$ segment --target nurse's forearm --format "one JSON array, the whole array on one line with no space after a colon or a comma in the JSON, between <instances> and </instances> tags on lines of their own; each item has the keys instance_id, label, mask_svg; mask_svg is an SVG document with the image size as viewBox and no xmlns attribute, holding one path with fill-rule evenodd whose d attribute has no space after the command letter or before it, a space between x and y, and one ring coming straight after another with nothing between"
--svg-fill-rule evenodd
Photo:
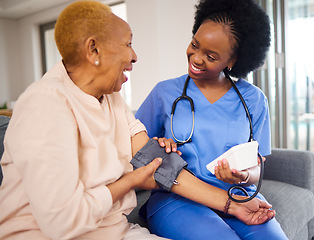
<instances>
[{"instance_id":1,"label":"nurse's forearm","mask_svg":"<svg viewBox=\"0 0 314 240\"><path fill-rule=\"evenodd\" d=\"M191 174L185 170L182 170L177 178L178 184L172 186L171 191L182 196L199 203L210 208L218 210L227 213L236 217L243 222L248 225L261 224L269 220L275 216L275 211L270 209L271 205L264 201L262 201L257 198L255 198L248 202L244 203L240 203L228 200L228 196L226 191L208 184L198 179ZM233 195L237 199L242 199L247 198L244 196Z\"/></svg>"}]
</instances>

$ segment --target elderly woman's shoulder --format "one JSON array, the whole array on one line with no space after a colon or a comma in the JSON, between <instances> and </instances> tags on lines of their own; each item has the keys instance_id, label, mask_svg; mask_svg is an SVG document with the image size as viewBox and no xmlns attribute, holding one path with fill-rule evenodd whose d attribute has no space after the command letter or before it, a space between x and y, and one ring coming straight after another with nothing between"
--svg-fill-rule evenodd
<instances>
[{"instance_id":1,"label":"elderly woman's shoulder","mask_svg":"<svg viewBox=\"0 0 314 240\"><path fill-rule=\"evenodd\" d=\"M31 98L37 96L36 98L40 97L41 96L45 98L46 97L50 97L54 96L59 97L63 95L65 97L67 94L68 96L69 88L65 82L66 82L66 80L64 74L59 74L58 72L52 73L50 69L41 79L35 81L27 87L25 91L23 92L19 98ZM69 82L68 85L75 84L70 82Z\"/></svg>"}]
</instances>

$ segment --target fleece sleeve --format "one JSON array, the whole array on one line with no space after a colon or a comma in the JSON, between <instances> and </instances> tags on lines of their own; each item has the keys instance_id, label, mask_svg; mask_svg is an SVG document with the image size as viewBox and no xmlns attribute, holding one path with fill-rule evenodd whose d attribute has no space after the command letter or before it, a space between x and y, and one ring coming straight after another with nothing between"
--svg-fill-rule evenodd
<instances>
[{"instance_id":1,"label":"fleece sleeve","mask_svg":"<svg viewBox=\"0 0 314 240\"><path fill-rule=\"evenodd\" d=\"M135 118L134 114L132 112L124 102L125 111L127 119L129 125L130 133L131 137L132 137L138 133L142 131L145 131L146 133L146 128L143 123L136 119Z\"/></svg>"}]
</instances>

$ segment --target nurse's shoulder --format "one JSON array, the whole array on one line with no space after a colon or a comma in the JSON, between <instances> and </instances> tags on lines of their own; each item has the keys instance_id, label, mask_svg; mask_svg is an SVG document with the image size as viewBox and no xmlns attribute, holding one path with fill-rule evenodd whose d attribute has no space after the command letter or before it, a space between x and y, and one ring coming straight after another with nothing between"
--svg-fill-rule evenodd
<instances>
[{"instance_id":1,"label":"nurse's shoulder","mask_svg":"<svg viewBox=\"0 0 314 240\"><path fill-rule=\"evenodd\" d=\"M258 87L244 79L241 78L237 80L236 84L239 90L243 97L246 101L267 101L267 98L263 91Z\"/></svg>"},{"instance_id":2,"label":"nurse's shoulder","mask_svg":"<svg viewBox=\"0 0 314 240\"><path fill-rule=\"evenodd\" d=\"M153 88L152 92L155 92L159 94L157 95L162 95L166 94L167 95L169 94L173 96L179 95L177 97L182 94L183 89L185 81L188 75L186 74L179 77L169 79L158 82L154 88Z\"/></svg>"}]
</instances>

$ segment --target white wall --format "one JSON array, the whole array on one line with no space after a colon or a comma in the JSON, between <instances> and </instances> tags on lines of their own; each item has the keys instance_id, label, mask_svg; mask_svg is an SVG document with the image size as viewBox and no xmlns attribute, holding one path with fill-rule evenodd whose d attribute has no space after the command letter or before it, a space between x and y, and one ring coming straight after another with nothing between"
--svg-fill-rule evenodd
<instances>
[{"instance_id":1,"label":"white wall","mask_svg":"<svg viewBox=\"0 0 314 240\"><path fill-rule=\"evenodd\" d=\"M138 56L138 61L134 66L131 76L132 86L132 110L136 110L151 90L159 81L178 76L187 73L187 68L186 49L192 37L192 27L194 19L194 6L197 0L126 0L127 6L127 15L129 23L133 32L133 46Z\"/></svg>"},{"instance_id":2,"label":"white wall","mask_svg":"<svg viewBox=\"0 0 314 240\"><path fill-rule=\"evenodd\" d=\"M128 20L134 35L133 42L133 46L138 56L138 62L134 64L134 68L131 74L132 84L132 110L136 110L156 83L162 80L187 73L187 64L185 52L192 36L191 32L193 23L194 11L194 6L198 0L126 0ZM34 81L41 77L41 64L39 32L39 25L56 19L61 11L66 5L61 6L44 11L15 21L0 19L0 107L6 100L16 100L25 88ZM113 0L108 0L109 4Z\"/></svg>"},{"instance_id":3,"label":"white wall","mask_svg":"<svg viewBox=\"0 0 314 240\"><path fill-rule=\"evenodd\" d=\"M4 104L7 101L16 100L21 93L34 81L39 79L42 75L41 68L40 42L39 25L45 23L55 20L60 12L66 5L56 7L30 16L15 20L0 19L0 106Z\"/></svg>"},{"instance_id":4,"label":"white wall","mask_svg":"<svg viewBox=\"0 0 314 240\"><path fill-rule=\"evenodd\" d=\"M13 20L4 20L0 19L0 106L2 106L6 100L10 101L15 99L14 93L17 89L22 90L17 80L15 79L19 79L20 74L20 61L19 56L21 41L19 41L17 26L17 22Z\"/></svg>"}]
</instances>

